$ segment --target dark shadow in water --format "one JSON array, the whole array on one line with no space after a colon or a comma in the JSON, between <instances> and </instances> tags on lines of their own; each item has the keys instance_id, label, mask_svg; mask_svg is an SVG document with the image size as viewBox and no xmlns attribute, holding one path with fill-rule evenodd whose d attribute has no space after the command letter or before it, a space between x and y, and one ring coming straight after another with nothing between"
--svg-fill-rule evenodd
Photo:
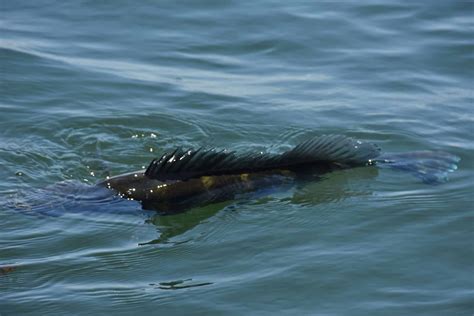
<instances>
[{"instance_id":1,"label":"dark shadow in water","mask_svg":"<svg viewBox=\"0 0 474 316\"><path fill-rule=\"evenodd\" d=\"M309 181L298 184L297 189L291 197L283 199L293 204L302 205L315 205L338 202L351 197L371 195L373 193L370 188L364 189L363 184L365 183L369 183L377 177L378 173L378 169L373 167L364 167L360 168L357 168L335 172L322 179L319 181Z\"/></svg>"},{"instance_id":2,"label":"dark shadow in water","mask_svg":"<svg viewBox=\"0 0 474 316\"><path fill-rule=\"evenodd\" d=\"M156 213L145 222L155 225L159 229L160 233L159 238L144 243L140 243L139 245L154 244L160 244L169 243L169 239L176 236L181 235L195 227L207 219L213 216L223 209L227 206L233 203L233 201L228 201L191 209L186 212L184 212L173 215L164 216ZM183 243L187 241L183 241L178 243Z\"/></svg>"},{"instance_id":3,"label":"dark shadow in water","mask_svg":"<svg viewBox=\"0 0 474 316\"><path fill-rule=\"evenodd\" d=\"M16 266L10 265L6 266L7 265L3 266L0 266L0 275L3 275L8 274L14 272L17 268Z\"/></svg>"},{"instance_id":4,"label":"dark shadow in water","mask_svg":"<svg viewBox=\"0 0 474 316\"><path fill-rule=\"evenodd\" d=\"M192 280L191 278L189 279L181 280L165 282L161 282L157 284L153 283L150 284L150 286L153 286L163 290L176 290L190 288L195 287L199 287L214 284L211 282L188 283L192 281Z\"/></svg>"},{"instance_id":5,"label":"dark shadow in water","mask_svg":"<svg viewBox=\"0 0 474 316\"><path fill-rule=\"evenodd\" d=\"M358 168L334 172L316 181L304 180L296 182L293 186L284 186L280 188L264 189L256 192L243 195L236 199L227 201L189 209L185 212L178 213L173 215L160 215L158 212L145 222L155 225L158 229L160 233L159 238L141 244L139 245L162 244L171 244L175 245L188 242L189 240L174 242L169 241L174 237L182 235L197 226L201 223L225 209L236 209L240 203L249 204L264 204L277 199L281 201L297 205L317 205L327 203L334 203L351 197L372 195L372 191L359 186L360 183L369 182L377 177L378 173L377 168ZM275 197L275 193L285 193L289 195L285 197Z\"/></svg>"}]
</instances>

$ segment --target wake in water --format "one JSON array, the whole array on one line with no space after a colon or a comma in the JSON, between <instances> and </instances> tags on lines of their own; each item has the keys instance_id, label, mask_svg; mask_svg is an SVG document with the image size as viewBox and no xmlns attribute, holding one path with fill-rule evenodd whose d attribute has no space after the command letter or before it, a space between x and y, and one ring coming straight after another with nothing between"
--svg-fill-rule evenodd
<instances>
[{"instance_id":1,"label":"wake in water","mask_svg":"<svg viewBox=\"0 0 474 316\"><path fill-rule=\"evenodd\" d=\"M377 160L377 165L383 168L388 168L406 171L419 178L425 183L430 184L439 184L448 180L448 174L456 170L460 158L452 154L440 151L414 151L416 152L398 153L389 153L381 155Z\"/></svg>"},{"instance_id":2,"label":"wake in water","mask_svg":"<svg viewBox=\"0 0 474 316\"><path fill-rule=\"evenodd\" d=\"M127 214L136 213L138 209L135 202L128 201L113 194L105 188L87 184L77 181L64 181L43 188L37 189L22 190L7 199L7 207L15 210L27 215L45 215L54 217L72 213L79 213L84 214L91 213L95 216L102 214Z\"/></svg>"}]
</instances>

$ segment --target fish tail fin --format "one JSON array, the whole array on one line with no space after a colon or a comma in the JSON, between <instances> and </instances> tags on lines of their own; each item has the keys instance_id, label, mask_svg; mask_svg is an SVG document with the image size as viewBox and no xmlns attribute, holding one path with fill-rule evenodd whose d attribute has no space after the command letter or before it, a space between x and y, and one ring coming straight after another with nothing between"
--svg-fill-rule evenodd
<instances>
[{"instance_id":1,"label":"fish tail fin","mask_svg":"<svg viewBox=\"0 0 474 316\"><path fill-rule=\"evenodd\" d=\"M420 179L425 183L430 184L437 184L445 182L448 180L448 173L455 171L458 167L458 163L461 159L457 156L443 151L413 151L415 152L399 153L390 153L384 154L377 158L376 162L379 167L400 170L408 172Z\"/></svg>"}]
</instances>

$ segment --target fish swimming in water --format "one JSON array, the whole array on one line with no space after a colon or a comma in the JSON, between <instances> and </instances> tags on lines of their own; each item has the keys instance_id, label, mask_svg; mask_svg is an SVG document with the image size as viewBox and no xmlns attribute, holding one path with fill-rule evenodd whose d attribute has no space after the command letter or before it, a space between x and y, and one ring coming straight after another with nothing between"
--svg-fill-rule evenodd
<instances>
[{"instance_id":1,"label":"fish swimming in water","mask_svg":"<svg viewBox=\"0 0 474 316\"><path fill-rule=\"evenodd\" d=\"M426 183L436 184L445 180L448 172L456 170L460 158L449 153L438 151L422 151L394 154L382 154L378 146L341 135L323 135L311 138L301 143L290 150L280 154L258 153L237 154L233 151L210 149L184 150L178 148L172 152L163 154L159 159L154 159L145 170L137 171L108 178L98 184L112 190L122 197L140 201L144 209L152 209L164 214L180 212L194 206L199 206L233 199L240 194L256 191L270 187L281 186L294 183L299 180L314 180L326 173L336 170L366 166L385 167L408 171Z\"/></svg>"}]
</instances>

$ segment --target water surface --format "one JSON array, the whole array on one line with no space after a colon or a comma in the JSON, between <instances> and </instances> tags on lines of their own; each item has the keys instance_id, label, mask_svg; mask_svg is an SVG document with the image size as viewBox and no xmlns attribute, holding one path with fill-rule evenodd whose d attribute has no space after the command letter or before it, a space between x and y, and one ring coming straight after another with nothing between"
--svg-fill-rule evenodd
<instances>
[{"instance_id":1,"label":"water surface","mask_svg":"<svg viewBox=\"0 0 474 316\"><path fill-rule=\"evenodd\" d=\"M154 313L218 315L269 314L306 315L470 315L474 312L473 185L473 20L474 4L470 1L424 1L408 2L388 1L260 1L142 2L114 1L2 1L0 13L0 267L15 267L0 273L0 315L112 313L118 315ZM194 147L209 145L237 150L283 151L312 135L340 133L380 144L384 151L443 150L461 157L459 168L446 184L430 186L407 174L369 167L332 173L319 182L241 200L207 206L174 216L160 216L142 209L138 203L104 195L90 187L104 177L142 168L154 157L177 146Z\"/></svg>"}]
</instances>

